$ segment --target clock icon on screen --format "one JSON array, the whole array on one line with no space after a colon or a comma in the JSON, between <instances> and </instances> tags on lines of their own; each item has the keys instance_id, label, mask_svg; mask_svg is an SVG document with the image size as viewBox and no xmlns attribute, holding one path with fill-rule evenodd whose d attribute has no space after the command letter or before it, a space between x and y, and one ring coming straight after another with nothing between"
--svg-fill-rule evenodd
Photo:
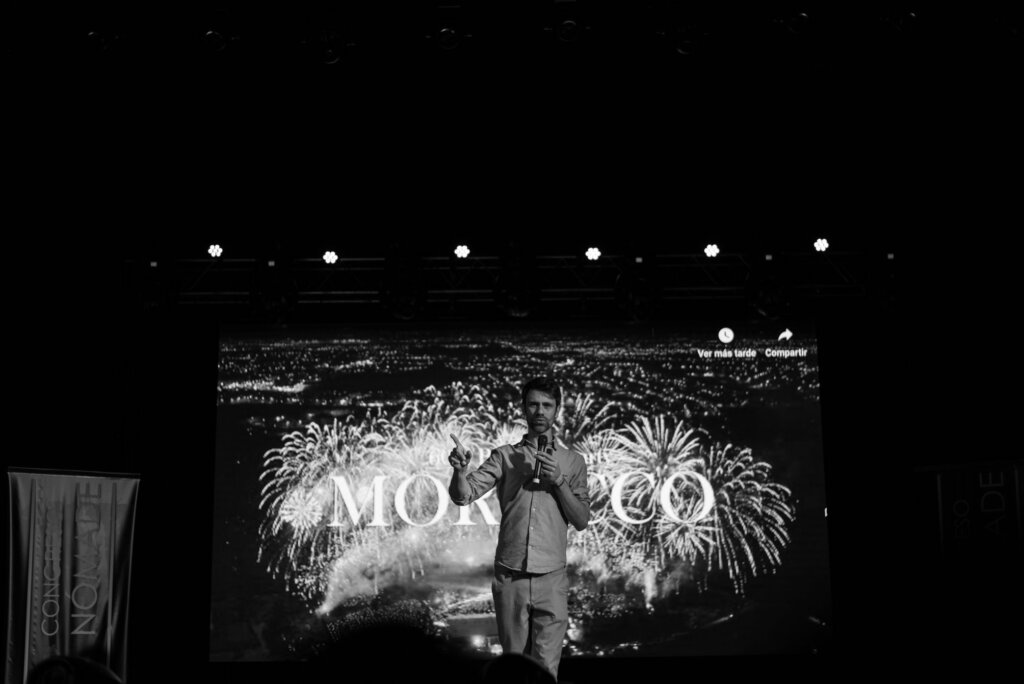
<instances>
[{"instance_id":1,"label":"clock icon on screen","mask_svg":"<svg viewBox=\"0 0 1024 684\"><path fill-rule=\"evenodd\" d=\"M730 328L726 327L720 330L718 334L720 341L727 344L732 342L735 336L733 332Z\"/></svg>"}]
</instances>

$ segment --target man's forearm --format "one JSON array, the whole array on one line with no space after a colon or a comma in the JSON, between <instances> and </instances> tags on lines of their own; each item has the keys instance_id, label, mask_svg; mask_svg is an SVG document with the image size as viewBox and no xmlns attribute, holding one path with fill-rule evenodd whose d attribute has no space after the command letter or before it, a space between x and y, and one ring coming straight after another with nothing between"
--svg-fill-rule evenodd
<instances>
[{"instance_id":1,"label":"man's forearm","mask_svg":"<svg viewBox=\"0 0 1024 684\"><path fill-rule=\"evenodd\" d=\"M466 501L470 498L472 491L467 479L467 475L465 471L455 470L449 488L449 493L452 499L455 503Z\"/></svg>"},{"instance_id":2,"label":"man's forearm","mask_svg":"<svg viewBox=\"0 0 1024 684\"><path fill-rule=\"evenodd\" d=\"M562 485L554 487L556 495L561 502L566 515L571 523L579 531L585 529L589 521L590 511L589 506L578 499L572 490L566 478L563 478Z\"/></svg>"}]
</instances>

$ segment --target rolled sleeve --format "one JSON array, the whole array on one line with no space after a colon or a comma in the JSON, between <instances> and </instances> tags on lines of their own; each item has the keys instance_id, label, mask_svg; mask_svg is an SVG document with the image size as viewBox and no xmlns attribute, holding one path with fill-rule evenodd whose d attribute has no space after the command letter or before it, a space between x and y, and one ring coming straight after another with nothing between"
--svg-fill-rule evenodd
<instances>
[{"instance_id":1,"label":"rolled sleeve","mask_svg":"<svg viewBox=\"0 0 1024 684\"><path fill-rule=\"evenodd\" d=\"M582 456L577 455L577 466L569 479L570 488L577 499L586 505L589 511L590 505L590 497L587 468L586 463Z\"/></svg>"},{"instance_id":2,"label":"rolled sleeve","mask_svg":"<svg viewBox=\"0 0 1024 684\"><path fill-rule=\"evenodd\" d=\"M468 505L482 496L493 487L503 474L503 465L502 456L498 449L494 449L486 460L474 471L468 474L466 478L470 488L470 497L465 500L459 500L453 497L453 502L459 506Z\"/></svg>"}]
</instances>

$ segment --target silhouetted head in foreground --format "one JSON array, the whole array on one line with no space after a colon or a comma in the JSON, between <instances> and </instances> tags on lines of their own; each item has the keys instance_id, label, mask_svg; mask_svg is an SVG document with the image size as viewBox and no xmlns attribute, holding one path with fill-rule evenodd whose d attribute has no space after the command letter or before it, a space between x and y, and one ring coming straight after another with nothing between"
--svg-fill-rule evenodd
<instances>
[{"instance_id":1,"label":"silhouetted head in foreground","mask_svg":"<svg viewBox=\"0 0 1024 684\"><path fill-rule=\"evenodd\" d=\"M483 680L484 684L555 684L555 679L543 665L532 658L522 654L511 653L501 655L490 662L485 666Z\"/></svg>"},{"instance_id":2,"label":"silhouetted head in foreground","mask_svg":"<svg viewBox=\"0 0 1024 684\"><path fill-rule=\"evenodd\" d=\"M455 684L466 681L468 664L441 639L425 634L415 627L399 625L377 625L353 631L322 649L310 661L315 668L340 676L360 673L361 677L390 682L443 682Z\"/></svg>"},{"instance_id":3,"label":"silhouetted head in foreground","mask_svg":"<svg viewBox=\"0 0 1024 684\"><path fill-rule=\"evenodd\" d=\"M54 656L39 663L32 669L27 679L27 684L121 684L121 680L115 673L105 666L94 661L79 657L67 656Z\"/></svg>"}]
</instances>

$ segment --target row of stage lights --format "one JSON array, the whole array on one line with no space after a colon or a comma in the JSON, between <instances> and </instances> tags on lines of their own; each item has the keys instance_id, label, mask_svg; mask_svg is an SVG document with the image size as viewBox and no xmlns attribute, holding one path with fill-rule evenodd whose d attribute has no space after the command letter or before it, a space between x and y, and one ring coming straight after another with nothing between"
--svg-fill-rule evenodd
<instances>
[{"instance_id":1,"label":"row of stage lights","mask_svg":"<svg viewBox=\"0 0 1024 684\"><path fill-rule=\"evenodd\" d=\"M707 244L703 251L707 258L716 258L722 251L717 244ZM220 244L211 244L206 252L214 259L223 257L224 251ZM601 256L600 248L591 246L584 252L584 256L590 261L597 261ZM453 254L460 259L468 258L471 252L467 245L462 244L455 247ZM829 249L829 241L824 238L819 238L813 243L813 247L816 252L823 253ZM323 261L330 265L335 264L339 258L337 252L328 249L322 256ZM894 255L891 253L887 255L889 260L894 260ZM766 260L772 260L772 255L766 254ZM642 257L636 257L638 264L642 261ZM154 267L156 262L151 262Z\"/></svg>"},{"instance_id":2,"label":"row of stage lights","mask_svg":"<svg viewBox=\"0 0 1024 684\"><path fill-rule=\"evenodd\" d=\"M124 35L105 19L89 17L90 25L83 27L74 44L93 54L113 54L132 48L154 56L174 43L186 48L184 53L176 48L167 54L179 56L191 52L208 57L236 53L249 57L259 51L277 52L279 56L294 53L332 66L346 61L345 57L369 51L432 44L446 54L470 47L528 45L543 35L545 44L598 43L605 41L633 49L642 44L683 57L716 50L716 44L729 53L759 36L776 42L818 36L829 42L845 35L877 47L892 47L902 39L916 44L921 37L936 32L945 15L931 8L923 16L912 8L898 7L856 14L841 9L800 11L799 6L768 8L748 12L726 7L719 12L701 8L687 9L692 3L674 0L644 3L624 3L613 13L614 3L589 3L582 0L549 0L537 3L532 13L525 6L517 23L508 23L513 12L498 8L483 10L487 3L424 3L421 11L397 15L343 10L297 15L283 14L277 21L261 23L239 9L207 11L189 27L169 29L159 34ZM1019 20L1010 15L987 18L998 36L1019 37ZM130 32L131 24L120 25Z\"/></svg>"}]
</instances>

